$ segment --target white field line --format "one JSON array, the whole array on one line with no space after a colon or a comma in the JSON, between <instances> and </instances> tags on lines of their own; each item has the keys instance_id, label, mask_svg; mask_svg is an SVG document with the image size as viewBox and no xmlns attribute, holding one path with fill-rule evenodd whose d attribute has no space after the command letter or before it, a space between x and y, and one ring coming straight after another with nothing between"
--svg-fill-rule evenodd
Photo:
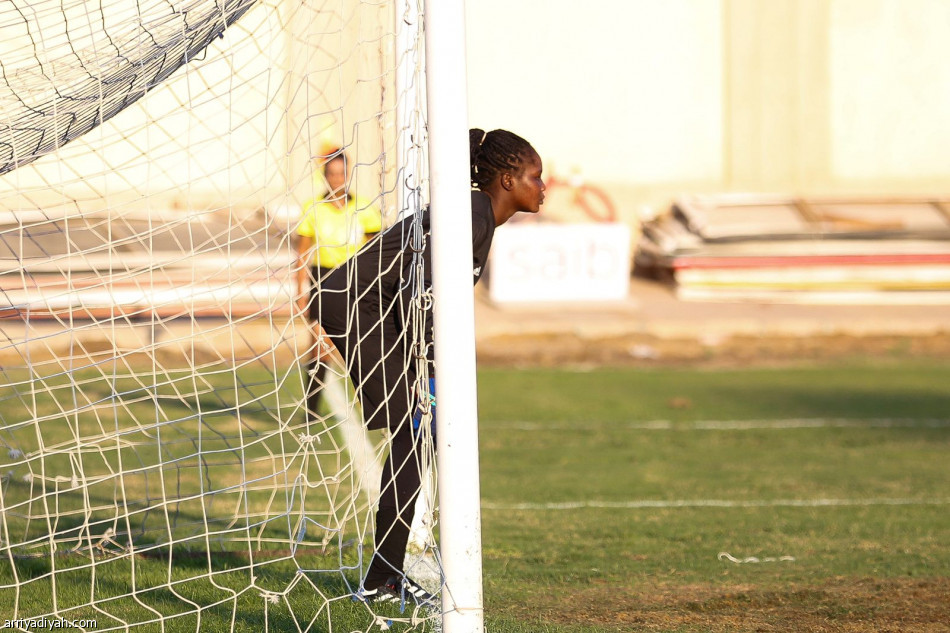
<instances>
[{"instance_id":1,"label":"white field line","mask_svg":"<svg viewBox=\"0 0 950 633\"><path fill-rule=\"evenodd\" d=\"M909 419L893 418L866 419L826 418L793 418L773 420L707 420L688 422L674 422L666 420L656 420L640 422L618 423L581 421L574 423L555 422L549 423L523 422L519 421L494 423L506 429L526 431L585 430L592 426L634 430L683 431L710 430L748 430L830 428L950 428L950 419Z\"/></svg>"},{"instance_id":2,"label":"white field line","mask_svg":"<svg viewBox=\"0 0 950 633\"><path fill-rule=\"evenodd\" d=\"M638 500L613 502L609 501L585 501L538 503L503 503L483 502L481 506L483 510L499 510L503 511L524 510L571 510L595 508L616 509L679 508L751 508L774 507L824 507L873 506L950 505L950 498L913 499L907 498L870 498L868 499L832 499L736 500L701 499L695 500Z\"/></svg>"}]
</instances>

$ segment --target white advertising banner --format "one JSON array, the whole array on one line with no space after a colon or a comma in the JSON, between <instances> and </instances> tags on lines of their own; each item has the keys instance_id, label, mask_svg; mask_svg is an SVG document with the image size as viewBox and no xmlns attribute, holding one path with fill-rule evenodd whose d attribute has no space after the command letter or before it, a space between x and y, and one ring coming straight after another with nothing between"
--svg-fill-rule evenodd
<instances>
[{"instance_id":1,"label":"white advertising banner","mask_svg":"<svg viewBox=\"0 0 950 633\"><path fill-rule=\"evenodd\" d=\"M617 223L561 224L554 225L518 224L499 227L495 232L492 245L489 283L491 300L497 303L610 301L623 300L628 294L631 263L631 233L629 225Z\"/></svg>"}]
</instances>

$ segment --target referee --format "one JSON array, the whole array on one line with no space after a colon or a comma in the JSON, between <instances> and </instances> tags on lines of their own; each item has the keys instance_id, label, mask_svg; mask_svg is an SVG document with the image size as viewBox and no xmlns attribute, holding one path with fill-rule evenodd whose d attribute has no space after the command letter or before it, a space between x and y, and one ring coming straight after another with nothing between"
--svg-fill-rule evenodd
<instances>
[{"instance_id":1,"label":"referee","mask_svg":"<svg viewBox=\"0 0 950 633\"><path fill-rule=\"evenodd\" d=\"M306 398L307 420L315 420L330 351L322 340L319 319L320 306L317 294L321 280L355 254L367 241L380 232L382 220L380 211L367 201L354 195L348 187L352 169L342 148L334 148L324 153L328 157L321 168L328 192L321 198L308 200L304 206L304 212L298 228L298 299L301 311L308 314L311 325L311 354L308 360Z\"/></svg>"}]
</instances>

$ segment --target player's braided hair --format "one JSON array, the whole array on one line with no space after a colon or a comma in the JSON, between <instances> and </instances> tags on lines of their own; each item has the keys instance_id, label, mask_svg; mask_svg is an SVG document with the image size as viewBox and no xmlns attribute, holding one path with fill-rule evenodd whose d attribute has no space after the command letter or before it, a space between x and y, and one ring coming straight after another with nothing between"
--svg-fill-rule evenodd
<instances>
[{"instance_id":1,"label":"player's braided hair","mask_svg":"<svg viewBox=\"0 0 950 633\"><path fill-rule=\"evenodd\" d=\"M487 133L480 129L474 128L469 131L470 149L470 165L472 186L477 189L483 190L500 174L507 171L517 171L522 165L525 159L529 157L533 149L526 140L509 131L498 129Z\"/></svg>"}]
</instances>

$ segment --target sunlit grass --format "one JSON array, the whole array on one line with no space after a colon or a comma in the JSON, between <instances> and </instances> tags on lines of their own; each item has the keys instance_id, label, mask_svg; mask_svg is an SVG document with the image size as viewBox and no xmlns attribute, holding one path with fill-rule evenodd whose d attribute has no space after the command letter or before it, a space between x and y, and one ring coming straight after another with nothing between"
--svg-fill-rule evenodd
<instances>
[{"instance_id":1,"label":"sunlit grass","mask_svg":"<svg viewBox=\"0 0 950 633\"><path fill-rule=\"evenodd\" d=\"M817 630L830 620L855 630L931 630L949 614L945 602L935 599L949 586L950 420L950 369L935 364L750 370L598 370L589 372L492 370L480 372L480 432L486 619L490 631L687 631ZM28 380L12 379L0 392L3 440L24 456L6 458L3 492L3 544L16 543L0 561L0 613L95 619L104 628L176 631L212 630L369 631L392 619L392 631L411 628L412 610L370 608L351 599L369 538L365 507L347 506L354 482L346 476L345 453L334 429L307 426L299 409L300 380L260 370L222 371L215 367L201 377L78 375L78 386L63 376L44 377L41 390ZM322 438L315 451L298 451L301 434ZM335 508L348 516L338 530L327 529ZM734 564L720 553L768 562Z\"/></svg>"}]
</instances>

